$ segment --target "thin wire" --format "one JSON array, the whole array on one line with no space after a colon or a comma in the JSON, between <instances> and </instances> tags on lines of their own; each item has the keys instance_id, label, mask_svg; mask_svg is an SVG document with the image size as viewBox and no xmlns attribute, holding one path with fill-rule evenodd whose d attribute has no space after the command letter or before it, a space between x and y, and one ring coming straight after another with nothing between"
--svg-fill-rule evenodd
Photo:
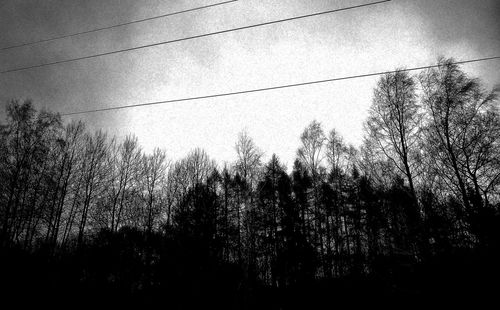
<instances>
[{"instance_id":1,"label":"thin wire","mask_svg":"<svg viewBox=\"0 0 500 310\"><path fill-rule=\"evenodd\" d=\"M205 9L226 4L239 1L237 0L229 0L231 1L226 1L209 5L184 10L165 14L142 19L135 20L123 23L85 31L64 35L59 36L25 43L0 48L0 51L2 51L21 47L33 45L41 43L63 39L101 31L115 28L129 25L162 18L173 16Z\"/></svg>"},{"instance_id":2,"label":"thin wire","mask_svg":"<svg viewBox=\"0 0 500 310\"><path fill-rule=\"evenodd\" d=\"M338 12L353 9L370 6L383 3L389 2L392 0L384 0L375 2L326 11L283 19L246 26L208 33L183 38L160 42L124 49L108 52L86 56L64 60L18 68L1 71L0 74L16 72L36 68L72 62L104 56L147 48L151 47L196 39L211 36L244 30L257 27L270 25L300 19Z\"/></svg>"},{"instance_id":3,"label":"thin wire","mask_svg":"<svg viewBox=\"0 0 500 310\"><path fill-rule=\"evenodd\" d=\"M438 64L425 66L404 69L387 71L340 77L322 80L313 81L291 84L270 87L247 90L232 92L184 98L153 102L121 106L97 109L74 112L72 112L61 114L61 116L66 116L91 113L139 107L154 105L187 101L191 101L205 99L229 96L274 90L317 84L352 79L368 77L394 73L399 72L407 72L435 68L441 66ZM485 61L497 59L500 59L500 56L496 56L490 57L476 59L452 62L451 64L462 64Z\"/></svg>"}]
</instances>

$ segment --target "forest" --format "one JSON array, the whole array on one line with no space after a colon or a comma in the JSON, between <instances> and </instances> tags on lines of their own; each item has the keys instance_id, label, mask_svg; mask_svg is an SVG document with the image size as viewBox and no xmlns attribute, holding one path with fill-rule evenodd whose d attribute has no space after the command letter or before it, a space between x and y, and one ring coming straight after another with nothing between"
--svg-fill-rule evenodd
<instances>
[{"instance_id":1,"label":"forest","mask_svg":"<svg viewBox=\"0 0 500 310\"><path fill-rule=\"evenodd\" d=\"M369 115L364 124L364 140L360 147L349 145L335 129L325 129L315 120L302 131L295 161L289 171L276 154L265 154L244 130L234 141L235 158L233 163L218 164L203 149L194 149L182 159L173 161L168 158L168 146L145 153L134 135L119 139L99 130L91 133L80 121L65 123L57 112L36 111L31 100L12 100L6 104L6 117L0 126L0 296L19 305L41 304L69 306L129 306L180 309L218 308L224 309L310 309L400 301L407 304L435 299L459 301L493 299L499 288L500 202L500 119L497 88L488 91L479 78L469 76L452 58L440 58L438 66L414 74L402 68L380 76L374 89Z\"/></svg>"}]
</instances>

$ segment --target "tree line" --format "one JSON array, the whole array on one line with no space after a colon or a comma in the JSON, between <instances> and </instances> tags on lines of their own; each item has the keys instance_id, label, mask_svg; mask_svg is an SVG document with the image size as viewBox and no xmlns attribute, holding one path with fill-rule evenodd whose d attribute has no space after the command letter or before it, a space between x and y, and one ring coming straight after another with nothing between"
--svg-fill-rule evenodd
<instances>
[{"instance_id":1,"label":"tree line","mask_svg":"<svg viewBox=\"0 0 500 310\"><path fill-rule=\"evenodd\" d=\"M166 151L158 148L149 154L145 153L133 134L120 141L102 131L89 132L82 122L63 123L59 114L35 110L31 101L12 100L7 106L7 120L0 128L0 241L4 253L11 251L40 255L49 261L74 262L78 283L99 283L105 288L126 286L120 292L143 294L164 288L186 297L184 290L193 291L190 296L216 296L216 288L240 296L240 302L249 300L257 287L277 292L324 280L376 275L394 282L398 272L412 272L419 266L458 251L489 251L497 248L500 234L500 115L498 109L498 89L487 90L479 79L471 77L450 59L440 58L438 67L413 75L403 69L381 76L373 92L373 99L365 125L364 141L359 148L347 144L335 129L325 132L321 124L314 120L303 131L291 174L275 153L266 161L263 153L245 131L240 133L235 144L235 162L218 165L203 149L195 149L184 158L175 162L168 159ZM220 285L209 288L218 276ZM169 280L183 284L177 289Z\"/></svg>"}]
</instances>

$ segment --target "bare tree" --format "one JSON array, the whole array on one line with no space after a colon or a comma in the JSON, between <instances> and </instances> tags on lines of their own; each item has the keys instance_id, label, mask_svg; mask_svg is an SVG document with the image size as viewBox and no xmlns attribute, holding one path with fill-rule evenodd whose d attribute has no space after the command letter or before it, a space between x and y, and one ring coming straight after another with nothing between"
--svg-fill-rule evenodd
<instances>
[{"instance_id":1,"label":"bare tree","mask_svg":"<svg viewBox=\"0 0 500 310\"><path fill-rule=\"evenodd\" d=\"M232 187L236 201L235 210L236 212L238 249L237 251L240 262L242 255L242 243L244 242L249 252L250 260L255 256L255 213L256 206L255 201L256 188L259 177L262 171L262 161L263 153L255 144L253 140L246 131L241 131L238 136L238 140L235 145L235 149L237 154L237 160L234 167L235 175L232 183Z\"/></svg>"},{"instance_id":2,"label":"bare tree","mask_svg":"<svg viewBox=\"0 0 500 310\"><path fill-rule=\"evenodd\" d=\"M326 156L328 163L330 166L332 171L337 174L345 167L346 163L346 156L347 148L343 140L342 136L334 129L329 132L326 142Z\"/></svg>"},{"instance_id":3,"label":"bare tree","mask_svg":"<svg viewBox=\"0 0 500 310\"><path fill-rule=\"evenodd\" d=\"M323 159L323 150L325 143L326 138L322 129L320 123L315 120L309 124L303 132L300 139L301 141L301 146L298 150L297 154L299 158L304 164L306 166L313 177L314 178L319 172L320 165Z\"/></svg>"},{"instance_id":4,"label":"bare tree","mask_svg":"<svg viewBox=\"0 0 500 310\"><path fill-rule=\"evenodd\" d=\"M253 140L246 131L242 131L238 136L238 140L235 147L237 154L237 161L235 166L236 170L241 176L244 180L250 184L250 188L254 183L257 176L258 178L258 173L262 167L262 159L263 153L255 144Z\"/></svg>"},{"instance_id":5,"label":"bare tree","mask_svg":"<svg viewBox=\"0 0 500 310\"><path fill-rule=\"evenodd\" d=\"M325 246L323 223L324 215L320 207L321 186L324 167L320 166L324 158L324 150L326 138L320 123L314 120L305 128L300 138L301 144L297 152L298 157L311 175L312 185L312 192L310 205L312 206L313 213L312 223L314 223L313 236L314 245L319 250L320 256L324 258Z\"/></svg>"},{"instance_id":6,"label":"bare tree","mask_svg":"<svg viewBox=\"0 0 500 310\"><path fill-rule=\"evenodd\" d=\"M75 176L78 174L77 168L79 157L83 145L83 141L85 126L81 121L68 124L65 129L64 136L59 141L55 156L56 161L55 174L57 180L54 187L53 199L49 217L47 221L47 229L46 236L48 242L55 246L58 239L63 218L64 209L71 186L76 182Z\"/></svg>"},{"instance_id":7,"label":"bare tree","mask_svg":"<svg viewBox=\"0 0 500 310\"><path fill-rule=\"evenodd\" d=\"M152 155L143 155L142 162L142 167L143 175L142 182L146 190L146 199L145 217L146 221L145 226L148 233L152 232L154 225L154 221L161 212L159 207L160 205L157 201L159 198L161 189L159 187L163 185L163 180L166 176L165 174L168 167L165 151L155 148Z\"/></svg>"},{"instance_id":8,"label":"bare tree","mask_svg":"<svg viewBox=\"0 0 500 310\"><path fill-rule=\"evenodd\" d=\"M49 197L53 191L51 187L51 172L54 165L54 151L55 137L59 137L62 129L60 116L44 111L37 114L31 102L27 100L22 103L14 99L7 106L7 125L1 128L3 152L0 175L2 186L4 190L0 199L1 230L0 235L2 242L17 242L23 235L25 241L31 241L34 235L39 232L41 222L46 210L50 208Z\"/></svg>"},{"instance_id":9,"label":"bare tree","mask_svg":"<svg viewBox=\"0 0 500 310\"><path fill-rule=\"evenodd\" d=\"M169 170L167 177L167 185L168 187L166 195L167 207L167 224L171 224L175 206L177 206L181 203L184 196L188 193L190 189L194 188L198 184L204 184L217 166L215 161L211 160L208 155L204 150L197 148L189 153L186 157L174 163Z\"/></svg>"},{"instance_id":10,"label":"bare tree","mask_svg":"<svg viewBox=\"0 0 500 310\"><path fill-rule=\"evenodd\" d=\"M103 194L107 175L106 166L106 156L108 156L108 152L107 135L101 131L97 131L94 135L87 134L85 138L85 144L84 155L81 168L80 166L82 187L80 215L78 226L78 246L82 246L91 208L95 200L99 198Z\"/></svg>"},{"instance_id":11,"label":"bare tree","mask_svg":"<svg viewBox=\"0 0 500 310\"><path fill-rule=\"evenodd\" d=\"M123 142L118 147L112 157L110 157L110 166L113 167L114 176L111 186L112 191L111 206L111 212L110 227L112 231L117 231L125 212L124 208L126 204L127 196L131 194L133 186L133 182L138 172L141 158L141 150L138 144L137 137L133 136L127 136Z\"/></svg>"},{"instance_id":12,"label":"bare tree","mask_svg":"<svg viewBox=\"0 0 500 310\"><path fill-rule=\"evenodd\" d=\"M467 131L464 132L461 144L464 155L464 159L461 164L464 166L468 177L472 182L476 198L475 202L480 206L481 202L477 198L482 197L482 202L486 205L489 205L491 195L494 199L492 202L499 200L500 174L500 159L498 155L500 154L500 115L494 105L489 105L489 107L478 113L471 122ZM485 100L493 100L497 98L496 94L492 94Z\"/></svg>"},{"instance_id":13,"label":"bare tree","mask_svg":"<svg viewBox=\"0 0 500 310\"><path fill-rule=\"evenodd\" d=\"M395 166L405 177L408 182L412 194L416 201L415 182L415 158L418 151L418 143L420 132L422 118L417 101L416 91L414 78L410 76L404 71L398 71L396 72L387 74L380 79L374 92L373 102L369 112L369 117L366 123L366 127L369 137L374 140L376 146L393 162Z\"/></svg>"},{"instance_id":14,"label":"bare tree","mask_svg":"<svg viewBox=\"0 0 500 310\"><path fill-rule=\"evenodd\" d=\"M188 156L180 162L184 165L187 179L191 187L197 184L206 182L208 178L213 171L217 166L216 162L209 158L208 154L203 150L199 148L196 148L188 154Z\"/></svg>"},{"instance_id":15,"label":"bare tree","mask_svg":"<svg viewBox=\"0 0 500 310\"><path fill-rule=\"evenodd\" d=\"M471 204L477 207L481 205L483 200L488 201L488 192L498 184L498 166L499 122L498 110L493 106L497 99L498 89L491 92L485 91L478 80L467 76L452 59L440 58L438 68L428 70L419 76L423 91L423 102L427 111L428 117L426 129L428 144L433 146L432 154L451 190L458 192L467 212L472 212Z\"/></svg>"}]
</instances>

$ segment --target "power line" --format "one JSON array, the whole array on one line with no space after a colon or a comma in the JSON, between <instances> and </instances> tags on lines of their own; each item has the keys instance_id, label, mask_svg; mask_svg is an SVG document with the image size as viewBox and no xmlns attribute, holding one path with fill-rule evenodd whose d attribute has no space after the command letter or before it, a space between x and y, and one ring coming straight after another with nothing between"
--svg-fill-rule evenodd
<instances>
[{"instance_id":1,"label":"power line","mask_svg":"<svg viewBox=\"0 0 500 310\"><path fill-rule=\"evenodd\" d=\"M216 94L168 100L136 104L121 106L97 109L74 112L72 112L61 114L61 116L66 116L91 113L131 108L170 103L206 99L229 96L275 90L310 85L331 82L345 80L368 77L394 73L403 71L407 72L435 68L441 66L438 64L425 66L403 69L378 72L341 77L321 80L297 83L263 88ZM500 56L493 56L484 58L460 61L452 62L452 64L462 64L485 61L497 59L500 59Z\"/></svg>"},{"instance_id":2,"label":"power line","mask_svg":"<svg viewBox=\"0 0 500 310\"><path fill-rule=\"evenodd\" d=\"M390 0L384 0L360 5L325 11L278 20L230 29L208 33L166 41L159 42L135 47L97 54L75 58L57 61L41 64L11 69L0 72L0 74L10 73L59 64L67 63L99 57L142 49L151 47L196 39L211 36L244 30L257 27L270 25L289 21L301 19L333 13L353 9L370 6L392 1Z\"/></svg>"},{"instance_id":3,"label":"power line","mask_svg":"<svg viewBox=\"0 0 500 310\"><path fill-rule=\"evenodd\" d=\"M237 0L232 0L213 4L175 12L165 14L142 19L140 19L122 23L99 28L63 35L45 39L41 39L39 40L0 48L0 51L2 51L32 45L63 39L82 35L101 31L116 28L157 19L164 18L172 16L201 10L230 3L239 1Z\"/></svg>"}]
</instances>

